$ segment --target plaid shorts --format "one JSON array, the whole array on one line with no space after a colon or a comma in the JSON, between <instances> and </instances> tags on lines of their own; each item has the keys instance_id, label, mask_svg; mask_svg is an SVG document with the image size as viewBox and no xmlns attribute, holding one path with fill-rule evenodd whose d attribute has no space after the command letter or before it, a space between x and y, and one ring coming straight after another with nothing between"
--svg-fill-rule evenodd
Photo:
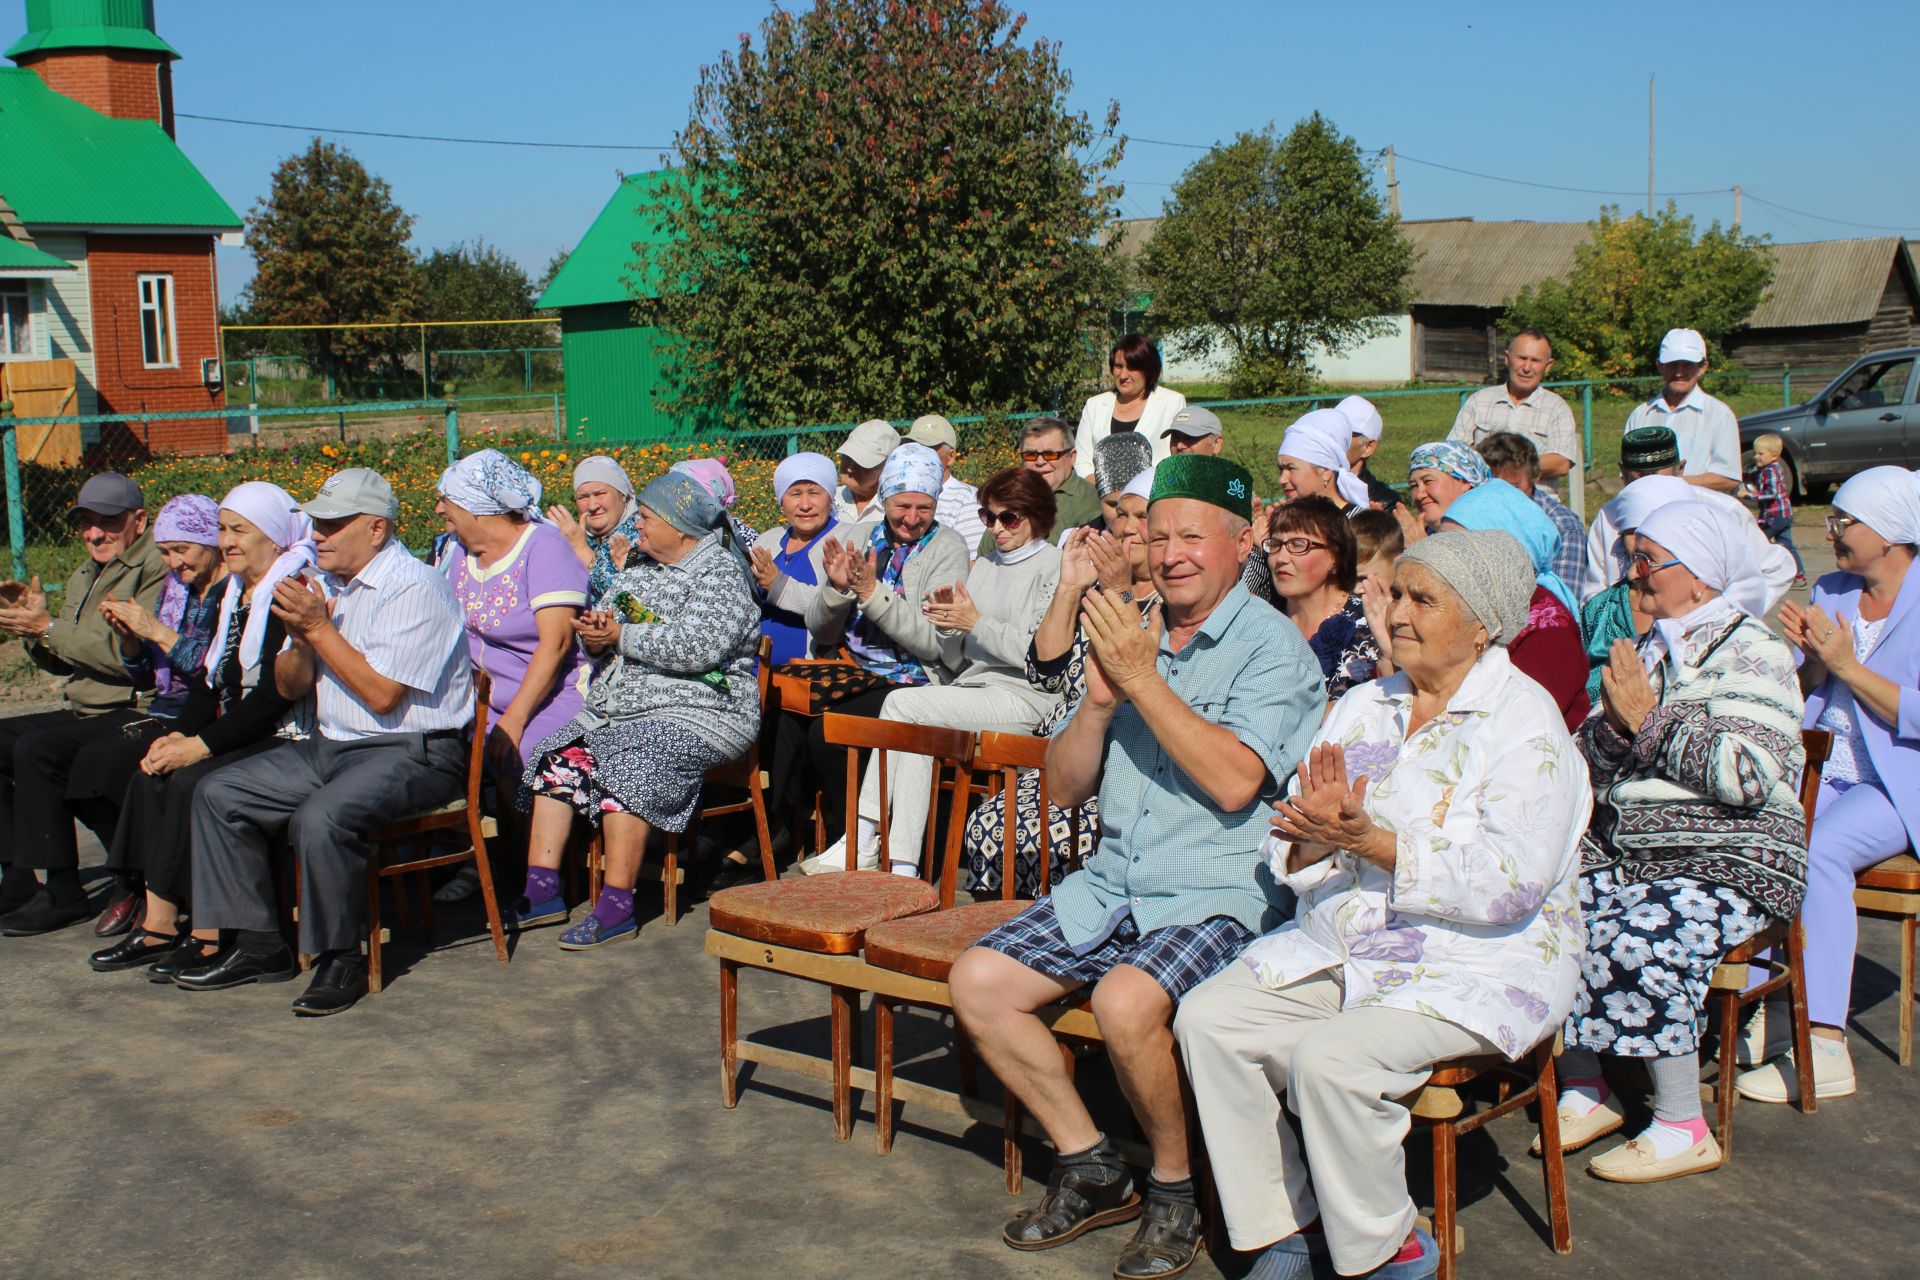
<instances>
[{"instance_id":1,"label":"plaid shorts","mask_svg":"<svg viewBox=\"0 0 1920 1280\"><path fill-rule=\"evenodd\" d=\"M1028 968L1057 980L1093 984L1122 962L1148 973L1176 1002L1190 989L1224 969L1256 936L1231 916L1215 916L1199 923L1165 926L1142 938L1131 914L1124 915L1106 938L1084 953L1076 953L1063 936L1051 898L1042 898L976 944L1005 954Z\"/></svg>"}]
</instances>

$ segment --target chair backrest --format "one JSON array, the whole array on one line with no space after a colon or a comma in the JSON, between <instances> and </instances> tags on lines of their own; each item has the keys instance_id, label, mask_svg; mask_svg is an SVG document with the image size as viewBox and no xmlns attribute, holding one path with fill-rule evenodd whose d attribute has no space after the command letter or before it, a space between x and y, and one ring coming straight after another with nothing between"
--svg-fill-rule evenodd
<instances>
[{"instance_id":1,"label":"chair backrest","mask_svg":"<svg viewBox=\"0 0 1920 1280\"><path fill-rule=\"evenodd\" d=\"M878 769L880 859L883 866L889 861L887 752L905 752L934 758L934 779L929 795L938 796L941 770L949 768L964 784L954 787L953 806L963 826L969 789L964 782L971 769L975 738L971 731L829 712L821 718L825 742L847 748L847 791L846 838L847 870L857 867L859 818L859 751L874 751L871 767ZM929 812L920 865L929 877L933 871L932 849L936 827ZM949 840L958 839L958 835L950 827Z\"/></svg>"},{"instance_id":2,"label":"chair backrest","mask_svg":"<svg viewBox=\"0 0 1920 1280\"><path fill-rule=\"evenodd\" d=\"M481 811L481 792L486 773L486 742L489 730L491 679L486 671L477 667L473 671L472 680L475 700L470 742L470 753L466 792L466 800L471 811L477 814ZM506 802L512 800L509 796L502 799Z\"/></svg>"},{"instance_id":3,"label":"chair backrest","mask_svg":"<svg viewBox=\"0 0 1920 1280\"><path fill-rule=\"evenodd\" d=\"M1003 803L1001 896L1005 901L1017 898L1016 875L1018 832L1018 781L1022 769L1038 772L1038 875L1043 894L1049 884L1051 827L1048 784L1045 766L1049 738L988 730L980 734L972 765L978 771L996 771L995 796ZM957 873L957 850L954 867L950 868L942 891L943 907L949 906ZM1077 829L1069 836L1077 844ZM1077 828L1078 810L1073 818Z\"/></svg>"},{"instance_id":4,"label":"chair backrest","mask_svg":"<svg viewBox=\"0 0 1920 1280\"><path fill-rule=\"evenodd\" d=\"M1802 806L1809 842L1812 834L1815 810L1824 766L1831 753L1832 734L1826 730L1802 729L1805 763L1799 789L1799 798Z\"/></svg>"}]
</instances>

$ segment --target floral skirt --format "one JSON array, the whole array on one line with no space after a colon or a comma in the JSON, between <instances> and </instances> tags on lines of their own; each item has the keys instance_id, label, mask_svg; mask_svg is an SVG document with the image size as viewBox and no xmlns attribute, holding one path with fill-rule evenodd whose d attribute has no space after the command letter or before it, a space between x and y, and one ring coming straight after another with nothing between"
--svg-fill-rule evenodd
<instances>
[{"instance_id":1,"label":"floral skirt","mask_svg":"<svg viewBox=\"0 0 1920 1280\"><path fill-rule=\"evenodd\" d=\"M1564 1031L1566 1047L1627 1057L1676 1057L1696 1052L1705 1028L1704 1009L1711 978L1722 956L1767 926L1771 920L1735 890L1684 877L1621 885L1608 869L1581 876L1578 895L1588 934L1588 945L1580 960L1582 981Z\"/></svg>"},{"instance_id":2,"label":"floral skirt","mask_svg":"<svg viewBox=\"0 0 1920 1280\"><path fill-rule=\"evenodd\" d=\"M552 735L531 752L523 783L528 794L564 801L597 826L607 812L636 815L658 830L685 832L697 806L704 774L732 757L677 724L642 719L582 729L576 720Z\"/></svg>"}]
</instances>

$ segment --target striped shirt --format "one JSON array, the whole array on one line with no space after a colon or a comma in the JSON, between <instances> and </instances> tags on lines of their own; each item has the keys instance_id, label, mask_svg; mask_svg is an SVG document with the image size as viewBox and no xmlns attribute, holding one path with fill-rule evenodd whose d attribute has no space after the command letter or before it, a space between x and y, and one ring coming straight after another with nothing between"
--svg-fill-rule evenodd
<instances>
[{"instance_id":1,"label":"striped shirt","mask_svg":"<svg viewBox=\"0 0 1920 1280\"><path fill-rule=\"evenodd\" d=\"M1564 504L1559 501L1555 492L1548 484L1538 484L1531 495L1536 505L1554 522L1561 535L1560 545L1552 563L1553 572L1572 590L1577 590L1585 576L1587 555L1586 545L1587 531L1577 516Z\"/></svg>"},{"instance_id":2,"label":"striped shirt","mask_svg":"<svg viewBox=\"0 0 1920 1280\"><path fill-rule=\"evenodd\" d=\"M1557 454L1575 463L1581 459L1580 433L1571 410L1562 397L1544 387L1536 388L1523 402L1514 401L1504 382L1472 393L1460 409L1448 437L1475 446L1488 435L1501 432L1520 434L1533 442L1539 455Z\"/></svg>"},{"instance_id":3,"label":"striped shirt","mask_svg":"<svg viewBox=\"0 0 1920 1280\"><path fill-rule=\"evenodd\" d=\"M1096 946L1130 913L1142 937L1158 929L1227 915L1257 934L1278 923L1273 879L1261 866L1259 851L1277 799L1318 726L1327 700L1320 665L1296 626L1280 612L1256 603L1242 584L1233 586L1181 652L1173 653L1163 635L1156 668L1177 696L1205 720L1231 730L1264 763L1268 775L1256 801L1235 812L1225 812L1165 752L1132 702L1116 710L1106 738L1099 796L1099 839L1094 855L1055 889L1052 896L1063 935L1077 952Z\"/></svg>"},{"instance_id":4,"label":"striped shirt","mask_svg":"<svg viewBox=\"0 0 1920 1280\"><path fill-rule=\"evenodd\" d=\"M331 579L334 626L380 675L406 686L405 694L392 712L376 713L321 662L315 684L317 728L322 736L332 741L349 741L390 733L428 733L463 728L471 722L473 706L471 669L462 615L448 577L415 558L405 546L394 539L348 582Z\"/></svg>"},{"instance_id":5,"label":"striped shirt","mask_svg":"<svg viewBox=\"0 0 1920 1280\"><path fill-rule=\"evenodd\" d=\"M977 488L961 480L956 476L949 475L943 483L941 491L937 498L936 517L938 523L957 532L969 549L970 558L977 556L986 528L979 516L980 503Z\"/></svg>"}]
</instances>

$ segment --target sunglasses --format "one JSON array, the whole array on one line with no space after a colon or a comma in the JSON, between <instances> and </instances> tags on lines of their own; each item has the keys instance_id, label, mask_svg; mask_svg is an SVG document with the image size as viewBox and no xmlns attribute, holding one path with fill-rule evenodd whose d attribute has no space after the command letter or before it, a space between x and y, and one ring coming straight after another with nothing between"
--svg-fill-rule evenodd
<instances>
[{"instance_id":1,"label":"sunglasses","mask_svg":"<svg viewBox=\"0 0 1920 1280\"><path fill-rule=\"evenodd\" d=\"M1328 549L1328 544L1302 536L1268 538L1263 542L1263 548L1269 555L1283 550L1290 555L1301 556L1314 549Z\"/></svg>"},{"instance_id":2,"label":"sunglasses","mask_svg":"<svg viewBox=\"0 0 1920 1280\"><path fill-rule=\"evenodd\" d=\"M1681 560L1673 559L1655 563L1651 557L1641 552L1635 552L1629 555L1628 573L1630 577L1635 576L1649 579L1652 573L1682 564Z\"/></svg>"},{"instance_id":3,"label":"sunglasses","mask_svg":"<svg viewBox=\"0 0 1920 1280\"><path fill-rule=\"evenodd\" d=\"M1024 513L1012 510L1005 510L996 514L984 506L978 509L979 518L985 527L990 530L999 525L1010 530L1017 527L1026 521L1027 517Z\"/></svg>"},{"instance_id":4,"label":"sunglasses","mask_svg":"<svg viewBox=\"0 0 1920 1280\"><path fill-rule=\"evenodd\" d=\"M1020 454L1022 460L1029 463L1040 461L1051 463L1069 455L1073 450L1022 450Z\"/></svg>"}]
</instances>

